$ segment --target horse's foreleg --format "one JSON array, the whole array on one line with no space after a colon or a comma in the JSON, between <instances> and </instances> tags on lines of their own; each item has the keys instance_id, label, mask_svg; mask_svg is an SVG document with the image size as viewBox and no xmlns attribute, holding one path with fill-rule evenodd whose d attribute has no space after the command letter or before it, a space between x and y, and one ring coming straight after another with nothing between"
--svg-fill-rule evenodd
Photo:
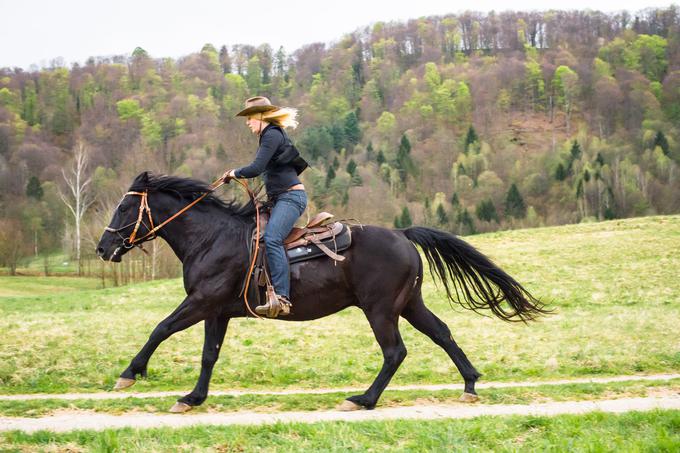
<instances>
[{"instance_id":1,"label":"horse's foreleg","mask_svg":"<svg viewBox=\"0 0 680 453\"><path fill-rule=\"evenodd\" d=\"M201 405L207 397L209 384L214 366L218 358L230 318L227 316L215 316L217 317L205 319L205 337L202 358L200 375L197 383L192 392L179 399L177 404L175 404L171 410L173 412L184 412L188 410L192 407Z\"/></svg>"},{"instance_id":2,"label":"horse's foreleg","mask_svg":"<svg viewBox=\"0 0 680 453\"><path fill-rule=\"evenodd\" d=\"M384 359L383 365L379 373L373 383L365 393L347 398L350 403L344 403L341 409L349 410L359 407L352 407L352 403L367 409L373 409L382 393L406 356L407 351L399 332L397 322L399 320L388 316L382 314L367 314L369 322L382 351Z\"/></svg>"},{"instance_id":3,"label":"horse's foreleg","mask_svg":"<svg viewBox=\"0 0 680 453\"><path fill-rule=\"evenodd\" d=\"M192 326L206 317L204 312L196 307L196 301L188 296L170 315L158 324L151 334L147 342L119 378L114 389L119 390L133 385L138 375L146 376L148 362L151 356L159 345L165 340L173 334Z\"/></svg>"}]
</instances>

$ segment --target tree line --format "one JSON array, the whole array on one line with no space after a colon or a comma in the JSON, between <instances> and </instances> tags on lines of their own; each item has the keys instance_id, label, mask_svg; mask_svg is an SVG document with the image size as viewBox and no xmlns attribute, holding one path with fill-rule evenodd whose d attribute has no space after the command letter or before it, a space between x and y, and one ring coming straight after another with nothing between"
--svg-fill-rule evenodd
<instances>
[{"instance_id":1,"label":"tree line","mask_svg":"<svg viewBox=\"0 0 680 453\"><path fill-rule=\"evenodd\" d=\"M300 108L301 126L291 134L312 167L302 175L310 195L310 209L328 209L340 216L399 228L422 223L462 234L679 211L680 41L680 12L673 6L610 14L593 11L467 13L376 24L353 31L334 44L313 43L289 53L266 45L205 45L200 51L178 59L155 58L139 47L129 55L107 58L94 57L69 67L58 61L43 69L0 68L0 265L13 272L22 260L64 252L82 260L93 259L92 248L119 199L135 175L144 170L181 175L211 181L228 168L247 164L257 144L241 120L232 117L249 95L269 95L275 103ZM144 279L177 274L179 268L163 247L134 273ZM226 197L243 195L228 187Z\"/></svg>"}]
</instances>

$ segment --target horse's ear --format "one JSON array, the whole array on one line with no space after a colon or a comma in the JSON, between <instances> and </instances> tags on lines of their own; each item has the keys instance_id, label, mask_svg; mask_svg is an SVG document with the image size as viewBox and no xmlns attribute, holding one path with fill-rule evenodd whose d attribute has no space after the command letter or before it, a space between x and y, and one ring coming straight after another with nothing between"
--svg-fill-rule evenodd
<instances>
[{"instance_id":1,"label":"horse's ear","mask_svg":"<svg viewBox=\"0 0 680 453\"><path fill-rule=\"evenodd\" d=\"M141 173L136 177L134 182L137 184L141 184L145 185L148 183L149 179L149 171L145 171Z\"/></svg>"}]
</instances>

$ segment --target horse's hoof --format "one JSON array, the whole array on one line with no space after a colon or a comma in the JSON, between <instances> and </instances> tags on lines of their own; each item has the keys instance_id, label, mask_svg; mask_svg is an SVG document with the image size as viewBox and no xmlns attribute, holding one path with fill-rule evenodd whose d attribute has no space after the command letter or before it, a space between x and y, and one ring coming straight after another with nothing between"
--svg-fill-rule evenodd
<instances>
[{"instance_id":1,"label":"horse's hoof","mask_svg":"<svg viewBox=\"0 0 680 453\"><path fill-rule=\"evenodd\" d=\"M475 394L465 392L460 396L459 401L466 403L473 403L479 401L479 396Z\"/></svg>"},{"instance_id":2,"label":"horse's hoof","mask_svg":"<svg viewBox=\"0 0 680 453\"><path fill-rule=\"evenodd\" d=\"M169 412L174 413L184 413L190 411L193 407L183 402L177 402L170 408Z\"/></svg>"},{"instance_id":3,"label":"horse's hoof","mask_svg":"<svg viewBox=\"0 0 680 453\"><path fill-rule=\"evenodd\" d=\"M342 404L338 405L335 410L342 411L355 411L364 409L364 407L360 405L348 400L344 400Z\"/></svg>"},{"instance_id":4,"label":"horse's hoof","mask_svg":"<svg viewBox=\"0 0 680 453\"><path fill-rule=\"evenodd\" d=\"M121 390L130 387L135 384L136 380L127 378L120 377L117 381L113 389L114 390Z\"/></svg>"}]
</instances>

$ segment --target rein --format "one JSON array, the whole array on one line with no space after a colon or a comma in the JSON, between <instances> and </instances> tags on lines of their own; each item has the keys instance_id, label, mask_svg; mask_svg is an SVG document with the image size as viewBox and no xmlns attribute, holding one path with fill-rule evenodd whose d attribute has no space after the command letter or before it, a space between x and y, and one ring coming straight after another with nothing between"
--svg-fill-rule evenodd
<instances>
[{"instance_id":1,"label":"rein","mask_svg":"<svg viewBox=\"0 0 680 453\"><path fill-rule=\"evenodd\" d=\"M156 232L188 210L226 182L221 178L212 183L207 191L186 206L158 225L154 226L150 207L148 203L148 193L146 189L142 192L132 191L125 193L124 197L128 195L140 196L141 198L138 216L132 233L129 237L126 238L119 232L134 224L132 222L122 227L116 229L106 226L105 231L115 233L123 239L123 247L129 249L133 247L137 247L145 253L148 254L141 244L143 240L152 240L156 238ZM247 296L250 280L256 261L259 250L259 241L256 241L255 250L246 277L246 285L243 292L245 305L248 312L257 318L264 319L252 311L248 303ZM246 181L236 178L232 178L242 186L255 206L256 218L256 237L260 236L260 204L256 197L254 192L250 189ZM139 228L142 224L146 227L147 233L139 237L137 235ZM144 223L143 216L146 211L149 224ZM118 252L119 248L114 253L114 255Z\"/></svg>"}]
</instances>

